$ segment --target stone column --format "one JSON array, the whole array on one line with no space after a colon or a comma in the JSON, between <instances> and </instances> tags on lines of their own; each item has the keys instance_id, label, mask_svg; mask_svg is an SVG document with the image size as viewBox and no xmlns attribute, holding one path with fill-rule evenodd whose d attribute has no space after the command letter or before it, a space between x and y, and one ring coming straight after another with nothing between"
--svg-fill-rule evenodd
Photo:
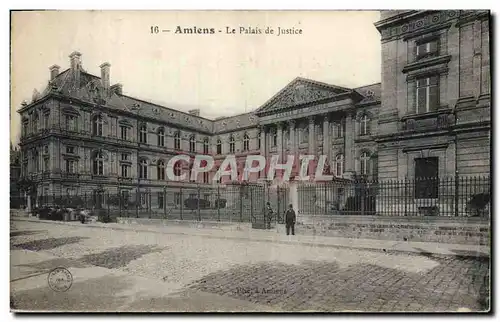
<instances>
[{"instance_id":1,"label":"stone column","mask_svg":"<svg viewBox=\"0 0 500 322\"><path fill-rule=\"evenodd\" d=\"M313 116L311 116L308 118L309 122L309 138L308 136L309 142L309 154L314 155L315 147L315 141L316 137L315 132L315 120Z\"/></svg>"},{"instance_id":2,"label":"stone column","mask_svg":"<svg viewBox=\"0 0 500 322\"><path fill-rule=\"evenodd\" d=\"M323 155L327 155L327 160L329 161L331 160L330 151L330 128L329 115L325 113L323 120Z\"/></svg>"},{"instance_id":3,"label":"stone column","mask_svg":"<svg viewBox=\"0 0 500 322\"><path fill-rule=\"evenodd\" d=\"M345 144L344 154L345 162L345 168L344 172L347 178L353 177L355 171L354 156L354 144L353 140L355 135L354 128L353 124L354 120L352 112L348 112L346 116L345 123L345 134L344 132Z\"/></svg>"},{"instance_id":4,"label":"stone column","mask_svg":"<svg viewBox=\"0 0 500 322\"><path fill-rule=\"evenodd\" d=\"M283 131L284 123L280 122L277 125L277 153L279 156L280 163L281 162L283 162Z\"/></svg>"},{"instance_id":5,"label":"stone column","mask_svg":"<svg viewBox=\"0 0 500 322\"><path fill-rule=\"evenodd\" d=\"M296 145L297 145L296 139L295 126L296 122L295 120L291 120L288 122L289 132L289 139L290 149L290 153L294 155L296 154L298 149Z\"/></svg>"},{"instance_id":6,"label":"stone column","mask_svg":"<svg viewBox=\"0 0 500 322\"><path fill-rule=\"evenodd\" d=\"M261 132L260 133L261 140L260 145L260 151L261 155L266 159L267 162L267 150L268 152L267 144L268 140L267 139L267 129L265 126L261 126L260 129ZM266 174L265 172L266 168L260 172L260 178L265 178Z\"/></svg>"}]
</instances>

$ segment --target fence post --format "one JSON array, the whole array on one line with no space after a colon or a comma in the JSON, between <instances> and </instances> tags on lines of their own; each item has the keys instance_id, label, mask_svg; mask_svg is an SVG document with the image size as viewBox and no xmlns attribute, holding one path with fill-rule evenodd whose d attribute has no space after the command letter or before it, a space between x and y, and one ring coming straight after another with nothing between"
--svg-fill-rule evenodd
<instances>
[{"instance_id":1,"label":"fence post","mask_svg":"<svg viewBox=\"0 0 500 322\"><path fill-rule=\"evenodd\" d=\"M242 222L243 204L243 187L244 186L240 185L239 192L240 211L240 222Z\"/></svg>"},{"instance_id":2,"label":"fence post","mask_svg":"<svg viewBox=\"0 0 500 322\"><path fill-rule=\"evenodd\" d=\"M198 216L198 220L201 221L201 217L200 204L200 188L198 185L197 193L198 197L197 195L197 208Z\"/></svg>"},{"instance_id":3,"label":"fence post","mask_svg":"<svg viewBox=\"0 0 500 322\"><path fill-rule=\"evenodd\" d=\"M182 187L180 187L180 220L183 220L183 202L182 198L183 200L182 191Z\"/></svg>"},{"instance_id":4,"label":"fence post","mask_svg":"<svg viewBox=\"0 0 500 322\"><path fill-rule=\"evenodd\" d=\"M120 189L118 189L117 196L119 203L119 217L122 217L122 200L121 196Z\"/></svg>"},{"instance_id":5,"label":"fence post","mask_svg":"<svg viewBox=\"0 0 500 322\"><path fill-rule=\"evenodd\" d=\"M106 199L107 209L107 215L109 221L110 218L110 209L109 196L109 192L107 192L106 195L107 195Z\"/></svg>"},{"instance_id":6,"label":"fence post","mask_svg":"<svg viewBox=\"0 0 500 322\"><path fill-rule=\"evenodd\" d=\"M166 186L164 186L163 191L163 203L164 215L164 219L168 218L167 217L167 201L166 190Z\"/></svg>"},{"instance_id":7,"label":"fence post","mask_svg":"<svg viewBox=\"0 0 500 322\"><path fill-rule=\"evenodd\" d=\"M140 198L139 190L137 187L136 192L135 204L136 206L136 218L139 218L139 205L141 201Z\"/></svg>"},{"instance_id":8,"label":"fence post","mask_svg":"<svg viewBox=\"0 0 500 322\"><path fill-rule=\"evenodd\" d=\"M459 183L458 170L456 170L455 173L455 195L454 193L455 201L455 216L458 217L459 215Z\"/></svg>"},{"instance_id":9,"label":"fence post","mask_svg":"<svg viewBox=\"0 0 500 322\"><path fill-rule=\"evenodd\" d=\"M148 193L148 203L147 207L148 205L149 219L153 218L152 217L152 194L151 189Z\"/></svg>"},{"instance_id":10,"label":"fence post","mask_svg":"<svg viewBox=\"0 0 500 322\"><path fill-rule=\"evenodd\" d=\"M220 221L220 187L218 183L217 185L217 200L216 198L218 217L218 221Z\"/></svg>"},{"instance_id":11,"label":"fence post","mask_svg":"<svg viewBox=\"0 0 500 322\"><path fill-rule=\"evenodd\" d=\"M327 202L327 182L325 182L324 185L324 215L326 216L328 215Z\"/></svg>"},{"instance_id":12,"label":"fence post","mask_svg":"<svg viewBox=\"0 0 500 322\"><path fill-rule=\"evenodd\" d=\"M253 189L250 189L250 222L253 222L254 219L252 218L254 217L253 212Z\"/></svg>"}]
</instances>

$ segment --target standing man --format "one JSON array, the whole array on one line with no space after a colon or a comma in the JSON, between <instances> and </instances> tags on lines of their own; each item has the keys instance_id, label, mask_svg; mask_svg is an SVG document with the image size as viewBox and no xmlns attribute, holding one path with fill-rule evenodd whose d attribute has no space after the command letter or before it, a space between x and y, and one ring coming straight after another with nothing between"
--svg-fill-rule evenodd
<instances>
[{"instance_id":1,"label":"standing man","mask_svg":"<svg viewBox=\"0 0 500 322\"><path fill-rule=\"evenodd\" d=\"M264 217L266 228L269 229L271 228L271 223L273 215L273 210L271 207L270 202L267 202L266 207L267 208L265 212L265 219Z\"/></svg>"},{"instance_id":2,"label":"standing man","mask_svg":"<svg viewBox=\"0 0 500 322\"><path fill-rule=\"evenodd\" d=\"M293 236L294 235L295 235L294 231L294 227L296 220L296 216L292 203L291 205L290 203L289 208L286 212L285 216L286 230L286 234L289 235L290 233L290 228Z\"/></svg>"}]
</instances>

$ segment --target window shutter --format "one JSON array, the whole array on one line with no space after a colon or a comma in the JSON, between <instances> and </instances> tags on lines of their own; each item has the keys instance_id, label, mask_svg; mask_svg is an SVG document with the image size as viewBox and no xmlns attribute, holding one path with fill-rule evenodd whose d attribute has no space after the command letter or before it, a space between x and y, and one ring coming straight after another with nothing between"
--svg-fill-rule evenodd
<instances>
[{"instance_id":1,"label":"window shutter","mask_svg":"<svg viewBox=\"0 0 500 322\"><path fill-rule=\"evenodd\" d=\"M429 89L429 110L431 111L435 111L438 109L440 101L439 96L439 81L438 76L434 76L430 78L430 83L431 87Z\"/></svg>"},{"instance_id":2,"label":"window shutter","mask_svg":"<svg viewBox=\"0 0 500 322\"><path fill-rule=\"evenodd\" d=\"M417 113L425 113L426 111L426 88L424 87L417 87L416 104L417 102Z\"/></svg>"},{"instance_id":3,"label":"window shutter","mask_svg":"<svg viewBox=\"0 0 500 322\"><path fill-rule=\"evenodd\" d=\"M438 54L438 41L436 40L430 42L430 47L429 45L430 49L429 52L434 54Z\"/></svg>"}]
</instances>

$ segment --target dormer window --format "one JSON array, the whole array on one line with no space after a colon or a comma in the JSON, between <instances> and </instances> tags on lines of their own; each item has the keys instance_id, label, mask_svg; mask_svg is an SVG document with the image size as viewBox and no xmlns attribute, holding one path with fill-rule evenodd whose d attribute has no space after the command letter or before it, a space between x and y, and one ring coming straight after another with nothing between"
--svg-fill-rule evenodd
<instances>
[{"instance_id":1,"label":"dormer window","mask_svg":"<svg viewBox=\"0 0 500 322\"><path fill-rule=\"evenodd\" d=\"M429 40L418 42L416 44L416 60L439 55L438 54L438 40L436 39L431 39L433 40Z\"/></svg>"}]
</instances>

